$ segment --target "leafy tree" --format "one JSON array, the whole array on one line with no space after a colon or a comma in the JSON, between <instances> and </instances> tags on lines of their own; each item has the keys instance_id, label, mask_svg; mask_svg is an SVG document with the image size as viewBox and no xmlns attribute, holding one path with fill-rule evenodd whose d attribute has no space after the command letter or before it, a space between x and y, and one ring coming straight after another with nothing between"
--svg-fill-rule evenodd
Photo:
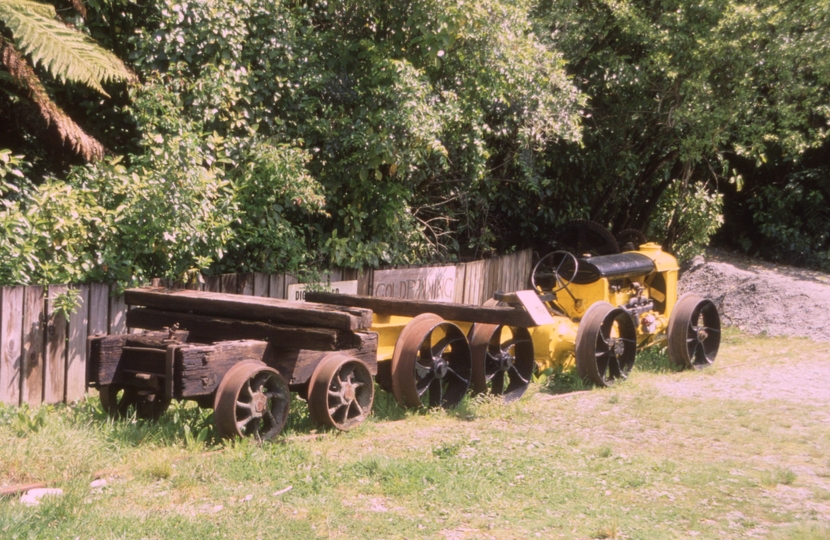
<instances>
[{"instance_id":1,"label":"leafy tree","mask_svg":"<svg viewBox=\"0 0 830 540\"><path fill-rule=\"evenodd\" d=\"M701 3L678 0L617 2L601 1L541 2L535 14L551 39L565 54L574 82L588 95L583 146L563 145L548 152L549 168L546 175L556 187L551 197L540 200L540 206L555 205L562 196L582 214L617 228L642 228L658 214L661 197L695 193L697 184L705 183L712 192L730 182L741 182L730 163L736 155L760 164L770 155L783 154L797 159L805 150L824 144L830 113L830 73L825 45L830 39L830 3L811 0L793 2L713 0ZM668 228L666 239L676 235L677 221L663 220ZM573 178L581 179L577 189L567 186Z\"/></svg>"},{"instance_id":2,"label":"leafy tree","mask_svg":"<svg viewBox=\"0 0 830 540\"><path fill-rule=\"evenodd\" d=\"M0 4L0 88L14 105L13 111L20 111L33 104L42 123L53 130L61 142L88 162L104 156L104 145L85 131L54 101L36 68L40 67L52 77L63 83L81 83L103 95L108 96L102 85L107 82L131 80L133 75L118 58L99 46L92 40L59 20L54 6L31 0L3 0ZM80 0L75 0L75 6L83 10Z\"/></svg>"}]
</instances>

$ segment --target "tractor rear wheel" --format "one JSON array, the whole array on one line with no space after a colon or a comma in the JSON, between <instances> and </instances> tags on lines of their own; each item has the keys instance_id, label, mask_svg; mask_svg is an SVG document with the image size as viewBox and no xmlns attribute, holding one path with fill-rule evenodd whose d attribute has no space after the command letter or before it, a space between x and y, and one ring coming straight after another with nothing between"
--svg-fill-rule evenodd
<instances>
[{"instance_id":1,"label":"tractor rear wheel","mask_svg":"<svg viewBox=\"0 0 830 540\"><path fill-rule=\"evenodd\" d=\"M701 369L710 365L714 362L719 348L721 333L720 317L714 303L693 293L686 293L677 301L671 314L668 326L668 354L673 362L688 369Z\"/></svg>"}]
</instances>

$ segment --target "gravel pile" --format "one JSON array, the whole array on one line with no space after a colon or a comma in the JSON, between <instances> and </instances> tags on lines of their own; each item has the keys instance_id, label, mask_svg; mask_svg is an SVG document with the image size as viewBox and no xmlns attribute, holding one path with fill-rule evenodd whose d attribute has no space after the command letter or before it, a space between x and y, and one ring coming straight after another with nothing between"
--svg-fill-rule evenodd
<instances>
[{"instance_id":1,"label":"gravel pile","mask_svg":"<svg viewBox=\"0 0 830 540\"><path fill-rule=\"evenodd\" d=\"M715 302L721 314L723 325L735 327L752 334L763 333L770 335L802 336L818 341L830 341L830 275L812 271L774 265L719 251L710 251L706 257L696 257L681 269L679 293L694 292Z\"/></svg>"}]
</instances>

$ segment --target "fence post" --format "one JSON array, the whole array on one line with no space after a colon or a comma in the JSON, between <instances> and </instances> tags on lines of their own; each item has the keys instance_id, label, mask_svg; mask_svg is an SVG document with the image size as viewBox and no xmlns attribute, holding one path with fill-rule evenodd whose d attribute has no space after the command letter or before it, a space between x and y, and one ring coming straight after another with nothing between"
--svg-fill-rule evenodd
<instances>
[{"instance_id":1,"label":"fence post","mask_svg":"<svg viewBox=\"0 0 830 540\"><path fill-rule=\"evenodd\" d=\"M22 363L23 306L24 300L24 286L9 286L0 288L0 402L17 406L20 402Z\"/></svg>"}]
</instances>

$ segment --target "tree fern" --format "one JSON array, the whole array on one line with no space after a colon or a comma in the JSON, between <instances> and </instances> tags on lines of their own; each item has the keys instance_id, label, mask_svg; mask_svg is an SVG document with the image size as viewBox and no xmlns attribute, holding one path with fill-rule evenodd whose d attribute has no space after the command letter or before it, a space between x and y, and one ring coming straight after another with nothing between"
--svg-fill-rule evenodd
<instances>
[{"instance_id":1,"label":"tree fern","mask_svg":"<svg viewBox=\"0 0 830 540\"><path fill-rule=\"evenodd\" d=\"M19 50L30 56L35 65L41 64L52 75L63 82L70 81L84 84L105 95L102 83L109 81L128 80L134 77L118 58L101 47L85 35L65 25L58 20L53 6L29 0L1 0L0 5L0 20L12 34L14 42Z\"/></svg>"}]
</instances>

